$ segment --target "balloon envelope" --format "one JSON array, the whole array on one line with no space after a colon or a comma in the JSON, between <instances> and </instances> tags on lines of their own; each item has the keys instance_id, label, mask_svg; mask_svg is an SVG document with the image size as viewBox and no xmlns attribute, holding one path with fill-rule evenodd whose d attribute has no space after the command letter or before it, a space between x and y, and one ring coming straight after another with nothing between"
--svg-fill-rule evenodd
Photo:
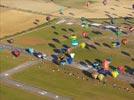
<instances>
[{"instance_id":1,"label":"balloon envelope","mask_svg":"<svg viewBox=\"0 0 134 100\"><path fill-rule=\"evenodd\" d=\"M74 58L75 54L76 53L72 53L70 54L71 58Z\"/></svg>"},{"instance_id":2,"label":"balloon envelope","mask_svg":"<svg viewBox=\"0 0 134 100\"><path fill-rule=\"evenodd\" d=\"M85 44L84 42L80 44L80 48L85 48L86 46L86 42Z\"/></svg>"},{"instance_id":3,"label":"balloon envelope","mask_svg":"<svg viewBox=\"0 0 134 100\"><path fill-rule=\"evenodd\" d=\"M104 60L102 64L104 70L109 70L109 67L110 61L106 60Z\"/></svg>"},{"instance_id":4,"label":"balloon envelope","mask_svg":"<svg viewBox=\"0 0 134 100\"><path fill-rule=\"evenodd\" d=\"M71 57L67 57L66 61L67 61L68 64L72 64L73 60Z\"/></svg>"},{"instance_id":5,"label":"balloon envelope","mask_svg":"<svg viewBox=\"0 0 134 100\"><path fill-rule=\"evenodd\" d=\"M119 75L118 71L112 71L112 73L111 73L114 78L115 78Z\"/></svg>"},{"instance_id":6,"label":"balloon envelope","mask_svg":"<svg viewBox=\"0 0 134 100\"><path fill-rule=\"evenodd\" d=\"M71 42L72 46L78 46L78 41L76 40L72 40Z\"/></svg>"},{"instance_id":7,"label":"balloon envelope","mask_svg":"<svg viewBox=\"0 0 134 100\"><path fill-rule=\"evenodd\" d=\"M104 75L103 74L99 74L98 77L98 78L101 82L104 78Z\"/></svg>"}]
</instances>

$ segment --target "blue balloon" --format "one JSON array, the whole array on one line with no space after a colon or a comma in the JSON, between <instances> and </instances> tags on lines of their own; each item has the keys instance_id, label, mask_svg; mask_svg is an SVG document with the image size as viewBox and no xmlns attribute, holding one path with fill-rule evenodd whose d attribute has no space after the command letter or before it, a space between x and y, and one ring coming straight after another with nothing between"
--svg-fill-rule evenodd
<instances>
[{"instance_id":1,"label":"blue balloon","mask_svg":"<svg viewBox=\"0 0 134 100\"><path fill-rule=\"evenodd\" d=\"M71 57L67 57L66 61L67 61L68 64L72 64L73 60Z\"/></svg>"}]
</instances>

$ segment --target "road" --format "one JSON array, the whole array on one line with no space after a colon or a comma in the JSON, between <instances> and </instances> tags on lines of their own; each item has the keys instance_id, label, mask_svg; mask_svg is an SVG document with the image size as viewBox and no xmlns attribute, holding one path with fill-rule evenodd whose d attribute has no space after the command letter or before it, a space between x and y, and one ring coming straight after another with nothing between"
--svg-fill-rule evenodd
<instances>
[{"instance_id":1,"label":"road","mask_svg":"<svg viewBox=\"0 0 134 100\"><path fill-rule=\"evenodd\" d=\"M88 65L83 65L79 63L75 62L73 64L69 65L68 66L82 70L86 71L90 73L94 71L95 70L92 66ZM118 78L121 80L122 80L126 81L130 83L134 83L134 75L128 74L130 73L125 73L127 74L120 74ZM11 50L16 49L18 49L24 53L30 55L24 50L26 49L20 48L18 48L8 44L0 44L0 48ZM47 60L48 61L52 61L53 58L51 57L47 57L46 61ZM31 56L35 57L32 55L31 55Z\"/></svg>"},{"instance_id":2,"label":"road","mask_svg":"<svg viewBox=\"0 0 134 100\"><path fill-rule=\"evenodd\" d=\"M2 73L0 73L0 78L1 82L3 82L12 86L15 86L21 89L34 93L45 96L49 97L56 100L70 100L71 98L59 96L51 92L46 91L46 90L35 87L25 84L18 82L9 78L9 76L21 71L32 66L36 64L41 63L42 59L37 59L39 60L31 61L27 62L16 67L6 71ZM68 66L79 69L83 71L83 70L88 72L90 73L95 70L92 66L88 65L83 65L79 63L75 62L73 64L69 65ZM119 75L118 79L126 81L130 83L134 83L134 76L127 73L128 74L123 74L125 75L121 74ZM14 49L18 49L23 53L28 54L23 48L19 48L15 47L12 45L4 44L0 44L0 48L9 50L10 51ZM47 60L48 61L52 61L52 57L47 57L46 61Z\"/></svg>"},{"instance_id":3,"label":"road","mask_svg":"<svg viewBox=\"0 0 134 100\"><path fill-rule=\"evenodd\" d=\"M21 89L25 90L29 92L38 94L44 96L46 96L52 99L57 100L71 100L71 98L63 97L55 94L51 92L46 91L46 90L35 87L22 83L16 81L9 78L10 76L27 68L31 67L31 66L36 64L41 63L42 60L36 60L34 61L30 61L20 65L16 67L6 71L0 74L0 81L3 83L5 83L11 86L14 86Z\"/></svg>"},{"instance_id":4,"label":"road","mask_svg":"<svg viewBox=\"0 0 134 100\"><path fill-rule=\"evenodd\" d=\"M14 86L21 89L25 90L29 92L38 94L39 95L46 96L52 99L57 100L71 100L71 98L60 96L51 92L46 91L46 90L35 87L22 83L18 82L14 80L10 79L10 76L21 71L22 71L27 68L31 67L36 64L43 62L41 61L43 60L39 59L34 61L29 61L18 66L8 70L4 72L0 73L0 81L3 83L5 83L11 86ZM28 54L23 50L25 49L13 47L12 45L8 45L2 44L4 45L0 44L0 48L10 50L8 51L12 51L14 49L18 49L22 52L26 54ZM48 60L53 60L51 59L50 59Z\"/></svg>"}]
</instances>

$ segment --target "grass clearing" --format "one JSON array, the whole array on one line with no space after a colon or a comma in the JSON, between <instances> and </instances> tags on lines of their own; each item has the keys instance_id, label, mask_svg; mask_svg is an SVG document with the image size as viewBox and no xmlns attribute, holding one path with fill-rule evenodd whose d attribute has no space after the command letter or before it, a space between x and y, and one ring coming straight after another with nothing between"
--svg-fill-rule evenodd
<instances>
[{"instance_id":1,"label":"grass clearing","mask_svg":"<svg viewBox=\"0 0 134 100\"><path fill-rule=\"evenodd\" d=\"M29 60L30 62L33 58L27 55L22 54L17 58L12 55L11 52L10 52L6 50L2 50L1 52L0 50L0 72L2 72L17 66L20 64L27 62Z\"/></svg>"},{"instance_id":2,"label":"grass clearing","mask_svg":"<svg viewBox=\"0 0 134 100\"><path fill-rule=\"evenodd\" d=\"M45 64L40 64L35 66L17 74L13 75L13 78L22 82L43 88L58 94L60 95L72 97L75 100L81 100L81 99L85 100L89 100L89 98L95 100L99 99L100 100L107 100L107 99L111 100L115 99L122 100L132 100L134 97L134 95L123 90L124 86L127 87L128 87L132 90L133 90L126 82L125 84L115 79L113 82L113 78L106 86L101 83L98 83L98 81L91 79L87 76L85 75L79 70L67 67L63 68L60 68L60 67L48 62L43 63ZM108 85L114 83L114 82L122 88L122 89L119 90L115 88L115 89L110 85ZM69 76L69 73L73 73L72 76ZM84 80L83 81L83 76L86 79ZM55 72L51 71L54 70L55 70ZM104 98L99 98L102 97ZM59 72L58 70L59 68ZM78 78L79 76L79 80Z\"/></svg>"},{"instance_id":3,"label":"grass clearing","mask_svg":"<svg viewBox=\"0 0 134 100\"><path fill-rule=\"evenodd\" d=\"M96 49L91 47L88 48L90 49L80 49L79 47L73 51L76 53L76 57L75 60L78 61L82 60L86 60L86 59L92 62L96 59L104 60L111 56L112 56L113 60L112 64L116 67L121 65L125 66L125 65L130 67L133 68L134 66L134 62L133 64L132 58L134 58L133 42L132 44L133 38L131 37L134 37L132 34L128 35L123 35L119 37L119 40L121 40L124 38L128 38L128 41L130 41L127 45L123 45L119 48L113 48L111 42L118 40L118 39L115 35L115 34L109 31L104 30L100 30L96 28L83 29L83 28L78 25L69 25L63 24L55 25L53 21L52 25L51 25L46 28L41 28L40 30L31 32L31 33L15 38L15 45L17 45L23 47L31 47L35 49L48 54L49 55L53 54L54 52L53 50L56 48L62 48L63 46L64 45L71 46L71 44L70 39L63 37L63 35L69 38L70 38L70 34L73 33L77 35L79 42L83 42L85 41L89 43L90 44L94 44L95 42L101 45L100 46L96 45L95 44ZM81 33L83 32L85 31L89 32L89 38L91 39L83 39ZM116 23L117 21L116 25L120 26L124 21L123 19L115 19ZM93 21L103 23L106 21L108 22L111 20L104 19L102 20L92 19ZM128 56L122 53L122 51L124 51L129 54L131 55L129 56ZM103 34L95 34L99 32ZM58 40L59 42L59 43L56 41L54 39ZM48 45L51 44L53 45ZM70 31L71 30L73 31ZM80 53L81 52L83 53Z\"/></svg>"},{"instance_id":4,"label":"grass clearing","mask_svg":"<svg viewBox=\"0 0 134 100\"><path fill-rule=\"evenodd\" d=\"M13 87L2 84L0 84L0 96L1 100L28 100L26 99L35 100L52 100L50 98L44 97L30 93L27 92Z\"/></svg>"}]
</instances>

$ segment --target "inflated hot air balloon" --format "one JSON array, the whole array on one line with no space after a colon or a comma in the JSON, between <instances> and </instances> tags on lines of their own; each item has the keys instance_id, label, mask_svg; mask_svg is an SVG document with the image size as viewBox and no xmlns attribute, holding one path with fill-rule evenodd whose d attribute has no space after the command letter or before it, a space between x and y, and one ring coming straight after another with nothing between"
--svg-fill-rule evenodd
<instances>
[{"instance_id":1,"label":"inflated hot air balloon","mask_svg":"<svg viewBox=\"0 0 134 100\"><path fill-rule=\"evenodd\" d=\"M88 32L83 32L82 35L84 38L88 37Z\"/></svg>"},{"instance_id":2,"label":"inflated hot air balloon","mask_svg":"<svg viewBox=\"0 0 134 100\"><path fill-rule=\"evenodd\" d=\"M74 60L75 54L76 53L70 53L71 58L73 58Z\"/></svg>"},{"instance_id":3,"label":"inflated hot air balloon","mask_svg":"<svg viewBox=\"0 0 134 100\"><path fill-rule=\"evenodd\" d=\"M19 57L20 55L20 51L18 50L13 50L12 53L15 57Z\"/></svg>"},{"instance_id":4,"label":"inflated hot air balloon","mask_svg":"<svg viewBox=\"0 0 134 100\"><path fill-rule=\"evenodd\" d=\"M120 29L119 29L115 32L113 33L115 33L117 37L121 35L122 33Z\"/></svg>"},{"instance_id":5,"label":"inflated hot air balloon","mask_svg":"<svg viewBox=\"0 0 134 100\"><path fill-rule=\"evenodd\" d=\"M85 48L86 47L86 43L82 42L81 44L80 42L80 48Z\"/></svg>"},{"instance_id":6,"label":"inflated hot air balloon","mask_svg":"<svg viewBox=\"0 0 134 100\"><path fill-rule=\"evenodd\" d=\"M118 78L116 77L120 74L119 73L118 71L112 71L111 73L114 78Z\"/></svg>"},{"instance_id":7,"label":"inflated hot air balloon","mask_svg":"<svg viewBox=\"0 0 134 100\"><path fill-rule=\"evenodd\" d=\"M67 64L72 64L73 60L71 57L67 57L66 60Z\"/></svg>"},{"instance_id":8,"label":"inflated hot air balloon","mask_svg":"<svg viewBox=\"0 0 134 100\"><path fill-rule=\"evenodd\" d=\"M101 67L101 63L99 62L94 62L92 65L95 69L99 70L103 67Z\"/></svg>"},{"instance_id":9,"label":"inflated hot air balloon","mask_svg":"<svg viewBox=\"0 0 134 100\"><path fill-rule=\"evenodd\" d=\"M78 40L72 40L71 42L72 46L78 46L79 42L78 44Z\"/></svg>"},{"instance_id":10,"label":"inflated hot air balloon","mask_svg":"<svg viewBox=\"0 0 134 100\"><path fill-rule=\"evenodd\" d=\"M117 68L120 73L124 74L125 73L125 69L124 66L120 66Z\"/></svg>"},{"instance_id":11,"label":"inflated hot air balloon","mask_svg":"<svg viewBox=\"0 0 134 100\"><path fill-rule=\"evenodd\" d=\"M103 74L99 74L98 77L98 78L101 82L103 80L105 76Z\"/></svg>"},{"instance_id":12,"label":"inflated hot air balloon","mask_svg":"<svg viewBox=\"0 0 134 100\"><path fill-rule=\"evenodd\" d=\"M72 39L70 40L76 40L77 38L77 36L76 35L72 35L70 38Z\"/></svg>"},{"instance_id":13,"label":"inflated hot air balloon","mask_svg":"<svg viewBox=\"0 0 134 100\"><path fill-rule=\"evenodd\" d=\"M68 48L67 51L69 53L71 53L73 49L74 48Z\"/></svg>"},{"instance_id":14,"label":"inflated hot air balloon","mask_svg":"<svg viewBox=\"0 0 134 100\"><path fill-rule=\"evenodd\" d=\"M104 70L109 70L109 66L110 62L111 61L105 60L102 62L102 66Z\"/></svg>"},{"instance_id":15,"label":"inflated hot air balloon","mask_svg":"<svg viewBox=\"0 0 134 100\"><path fill-rule=\"evenodd\" d=\"M128 40L126 39L122 39L121 43L122 41L122 44L126 45L128 42Z\"/></svg>"}]
</instances>

